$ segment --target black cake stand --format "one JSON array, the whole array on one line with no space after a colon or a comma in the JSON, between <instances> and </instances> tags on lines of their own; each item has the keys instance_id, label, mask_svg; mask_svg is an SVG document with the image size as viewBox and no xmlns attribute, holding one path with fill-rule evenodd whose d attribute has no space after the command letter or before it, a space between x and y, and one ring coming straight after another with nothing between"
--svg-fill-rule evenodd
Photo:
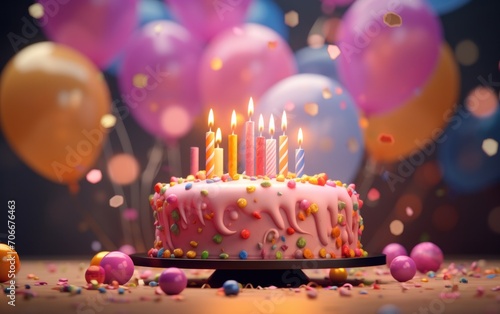
<instances>
[{"instance_id":1,"label":"black cake stand","mask_svg":"<svg viewBox=\"0 0 500 314\"><path fill-rule=\"evenodd\" d=\"M385 254L375 255L369 255L364 257L333 259L300 259L266 260L214 259L161 258L152 257L148 257L146 253L137 253L129 255L136 266L165 268L174 267L188 269L216 269L208 279L198 280L190 280L189 286L200 286L204 284L208 284L213 288L221 287L226 280L232 279L244 285L251 284L255 287L260 286L265 287L269 286L284 287L298 287L303 284L314 282L322 286L330 285L329 279L310 279L301 269L351 268L353 268L383 265L387 262Z\"/></svg>"}]
</instances>

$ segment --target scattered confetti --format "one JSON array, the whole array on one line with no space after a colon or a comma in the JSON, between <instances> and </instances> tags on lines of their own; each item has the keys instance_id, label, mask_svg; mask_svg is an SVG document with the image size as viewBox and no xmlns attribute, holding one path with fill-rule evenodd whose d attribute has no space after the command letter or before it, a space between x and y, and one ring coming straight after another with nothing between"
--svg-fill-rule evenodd
<instances>
[{"instance_id":1,"label":"scattered confetti","mask_svg":"<svg viewBox=\"0 0 500 314\"><path fill-rule=\"evenodd\" d=\"M119 195L114 195L116 196L111 197L109 201L109 205L114 208L117 208L124 204L124 200L123 196Z\"/></svg>"},{"instance_id":2,"label":"scattered confetti","mask_svg":"<svg viewBox=\"0 0 500 314\"><path fill-rule=\"evenodd\" d=\"M385 24L390 27L398 27L402 25L402 17L399 15L393 12L389 12L383 15L385 16L383 17L384 21Z\"/></svg>"},{"instance_id":3,"label":"scattered confetti","mask_svg":"<svg viewBox=\"0 0 500 314\"><path fill-rule=\"evenodd\" d=\"M379 135L378 139L381 143L392 144L394 143L394 137L392 135L388 134L385 134L383 133Z\"/></svg>"}]
</instances>

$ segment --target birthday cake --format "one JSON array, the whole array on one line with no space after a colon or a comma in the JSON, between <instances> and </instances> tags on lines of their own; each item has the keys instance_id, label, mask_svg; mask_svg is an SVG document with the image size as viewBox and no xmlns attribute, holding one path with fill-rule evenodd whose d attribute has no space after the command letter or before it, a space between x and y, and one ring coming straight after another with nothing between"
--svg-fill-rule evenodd
<instances>
[{"instance_id":1,"label":"birthday cake","mask_svg":"<svg viewBox=\"0 0 500 314\"><path fill-rule=\"evenodd\" d=\"M155 235L154 246L148 252L149 257L171 258L222 259L288 259L349 258L366 256L367 252L363 250L360 240L364 226L360 211L363 203L353 184L347 185L335 180L329 180L325 174L305 176L298 178L279 176L273 178L240 176L234 180L226 176L214 179L174 178L168 183L157 183L154 187L155 193L149 197L154 217Z\"/></svg>"}]
</instances>

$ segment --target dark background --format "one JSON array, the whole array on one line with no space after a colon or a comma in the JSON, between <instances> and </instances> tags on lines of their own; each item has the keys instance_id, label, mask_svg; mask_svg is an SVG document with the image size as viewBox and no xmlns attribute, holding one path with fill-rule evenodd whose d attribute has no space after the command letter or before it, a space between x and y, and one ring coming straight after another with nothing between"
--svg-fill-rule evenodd
<instances>
[{"instance_id":1,"label":"dark background","mask_svg":"<svg viewBox=\"0 0 500 314\"><path fill-rule=\"evenodd\" d=\"M398 164L378 164L371 173L362 166L355 181L364 200L369 187L374 187L380 191L381 197L377 202L368 202L362 211L366 226L362 241L369 252L380 252L386 243L399 242L409 249L422 240L430 240L439 245L446 254L465 254L481 256L500 254L500 234L493 232L488 225L488 214L492 209L500 206L500 182L476 193L463 195L452 192L442 180L436 185L429 187L422 186L419 181L429 168L435 167L435 156L431 155L405 182L398 185L393 193L381 176L384 170L397 169ZM111 250L127 243L123 236L132 226L121 221L118 211L108 205L108 200L115 192L103 169L104 179L95 186L82 179L80 192L75 197L69 194L67 187L53 183L36 174L17 158L0 132L0 184L1 188L0 213L0 241L6 242L7 218L7 200L16 200L16 248L20 255L72 255L93 254L92 241L100 241L103 250ZM444 38L453 49L463 39L473 40L479 49L479 60L471 66L460 66L461 82L459 105L463 105L465 97L472 89L480 84L478 77L492 75L492 82L500 82L499 68L500 52L500 30L498 13L500 6L498 1L474 0L451 13L440 16L444 33ZM0 53L0 70L15 53L7 38L9 32L20 34L24 22L22 17L29 17L28 8L32 1L4 1L2 5L0 21L1 48ZM319 0L277 0L284 11L294 10L300 13L300 25L290 29L289 44L294 51L306 46L309 32L314 23L322 13ZM131 119L125 119L124 123L132 143L136 157L143 170L148 160L148 153L156 141ZM403 194L412 194L420 198L422 207L418 215L406 221L404 233L398 237L390 234L388 226L391 220L401 216L402 205L397 202ZM153 230L146 196L143 191L140 197L141 219L139 225L143 235L143 245L148 246L153 238ZM450 206L458 213L456 222L450 227L443 228L433 215L435 209L443 205ZM182 163L182 170L169 168L166 150L164 160L154 181L167 181L172 174L180 176L188 172L188 163ZM196 127L180 142L179 151L186 155L192 145L202 146L198 138L202 128ZM114 100L120 100L115 77L106 75ZM109 136L107 148L119 151L117 135L113 131ZM94 168L106 168L106 157L103 153ZM39 31L28 43L46 40L43 32ZM125 196L140 193L132 187L124 187ZM137 250L145 250L144 246L136 245ZM142 187L149 193L153 188ZM105 246L108 239L113 246ZM342 10L334 13L341 16ZM497 93L499 86L493 86Z\"/></svg>"}]
</instances>

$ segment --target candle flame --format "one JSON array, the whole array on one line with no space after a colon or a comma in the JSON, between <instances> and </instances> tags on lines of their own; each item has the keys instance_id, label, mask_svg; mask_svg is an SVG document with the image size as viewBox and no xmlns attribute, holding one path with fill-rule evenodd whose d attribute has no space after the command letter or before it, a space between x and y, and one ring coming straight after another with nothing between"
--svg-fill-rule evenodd
<instances>
[{"instance_id":1,"label":"candle flame","mask_svg":"<svg viewBox=\"0 0 500 314\"><path fill-rule=\"evenodd\" d=\"M302 128L299 128L298 135L298 143L299 147L302 145L303 141L303 135Z\"/></svg>"},{"instance_id":2,"label":"candle flame","mask_svg":"<svg viewBox=\"0 0 500 314\"><path fill-rule=\"evenodd\" d=\"M237 119L236 118L236 114L235 110L232 111L231 122L231 129L234 135L234 131L236 127L236 123Z\"/></svg>"},{"instance_id":3,"label":"candle flame","mask_svg":"<svg viewBox=\"0 0 500 314\"><path fill-rule=\"evenodd\" d=\"M283 111L281 126L281 128L283 132L284 134L287 128L287 122L286 111Z\"/></svg>"},{"instance_id":4,"label":"candle flame","mask_svg":"<svg viewBox=\"0 0 500 314\"><path fill-rule=\"evenodd\" d=\"M272 114L271 113L269 124L269 132L272 138L272 135L273 137L275 131L275 127L274 118Z\"/></svg>"},{"instance_id":5,"label":"candle flame","mask_svg":"<svg viewBox=\"0 0 500 314\"><path fill-rule=\"evenodd\" d=\"M258 128L260 133L262 133L264 129L264 122L262 114L260 114L258 122Z\"/></svg>"},{"instance_id":6,"label":"candle flame","mask_svg":"<svg viewBox=\"0 0 500 314\"><path fill-rule=\"evenodd\" d=\"M222 139L221 132L220 128L217 128L216 133L215 140L218 147L221 142L221 137Z\"/></svg>"},{"instance_id":7,"label":"candle flame","mask_svg":"<svg viewBox=\"0 0 500 314\"><path fill-rule=\"evenodd\" d=\"M208 119L208 124L209 128L213 127L214 123L214 116L213 111L214 110L210 109Z\"/></svg>"},{"instance_id":8,"label":"candle flame","mask_svg":"<svg viewBox=\"0 0 500 314\"><path fill-rule=\"evenodd\" d=\"M250 121L251 119L251 118L254 112L254 104L253 99L251 96L248 104L248 115Z\"/></svg>"}]
</instances>

